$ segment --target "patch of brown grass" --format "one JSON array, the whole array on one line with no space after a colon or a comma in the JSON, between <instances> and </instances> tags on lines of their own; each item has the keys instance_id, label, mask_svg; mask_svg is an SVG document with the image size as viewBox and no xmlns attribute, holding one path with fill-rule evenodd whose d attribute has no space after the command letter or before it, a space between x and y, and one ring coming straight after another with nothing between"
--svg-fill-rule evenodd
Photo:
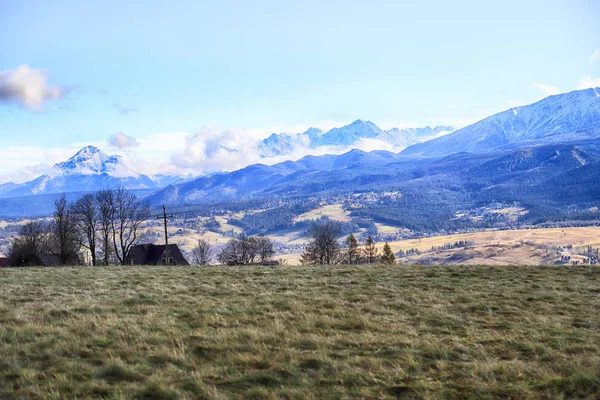
<instances>
[{"instance_id":1,"label":"patch of brown grass","mask_svg":"<svg viewBox=\"0 0 600 400\"><path fill-rule=\"evenodd\" d=\"M489 267L339 266L335 267L233 267L186 268L162 267L17 269L0 269L0 398L56 399L63 398L164 398L169 399L228 398L598 398L600 391L600 289L600 267Z\"/></svg>"}]
</instances>

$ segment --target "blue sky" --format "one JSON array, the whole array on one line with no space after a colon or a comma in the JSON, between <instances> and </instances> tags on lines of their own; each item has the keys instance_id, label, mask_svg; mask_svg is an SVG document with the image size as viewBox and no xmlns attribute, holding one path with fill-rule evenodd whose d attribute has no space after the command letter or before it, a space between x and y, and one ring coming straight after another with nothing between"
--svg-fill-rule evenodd
<instances>
[{"instance_id":1,"label":"blue sky","mask_svg":"<svg viewBox=\"0 0 600 400\"><path fill-rule=\"evenodd\" d=\"M16 171L28 165L53 163L83 143L102 144L119 131L146 144L140 152L170 161L189 135L206 126L238 129L253 137L279 130L298 131L312 125L326 128L364 118L384 127L447 124L460 126L519 104L527 104L552 93L568 91L600 82L600 2L593 0L511 0L500 2L470 1L220 1L0 1L0 69L6 79L24 64L46 77L47 95L25 101L0 93L0 152L12 155L0 163L0 177L14 177Z\"/></svg>"}]
</instances>

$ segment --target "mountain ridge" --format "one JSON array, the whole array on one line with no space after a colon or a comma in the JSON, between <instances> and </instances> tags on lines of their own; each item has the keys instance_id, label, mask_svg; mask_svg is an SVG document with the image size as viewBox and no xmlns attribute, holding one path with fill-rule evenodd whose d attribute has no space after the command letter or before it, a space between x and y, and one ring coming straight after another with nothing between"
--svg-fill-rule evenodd
<instances>
[{"instance_id":1,"label":"mountain ridge","mask_svg":"<svg viewBox=\"0 0 600 400\"><path fill-rule=\"evenodd\" d=\"M343 148L347 150L360 145L362 140L376 140L395 149L400 150L412 144L454 131L453 126L437 126L433 128L427 126L423 128L393 128L385 131L371 121L359 119L349 124L341 127L333 128L325 132L318 128L311 127L307 131L295 134L283 133L274 133L259 142L258 149L263 157L283 156L291 154L300 147L315 150L322 149Z\"/></svg>"},{"instance_id":2,"label":"mountain ridge","mask_svg":"<svg viewBox=\"0 0 600 400\"><path fill-rule=\"evenodd\" d=\"M600 88L591 88L550 96L529 105L512 108L496 114L447 135L408 147L401 152L405 155L424 157L441 156L461 151L472 152L488 151L516 144L517 146L541 144L546 144L555 142L588 139L600 136Z\"/></svg>"}]
</instances>

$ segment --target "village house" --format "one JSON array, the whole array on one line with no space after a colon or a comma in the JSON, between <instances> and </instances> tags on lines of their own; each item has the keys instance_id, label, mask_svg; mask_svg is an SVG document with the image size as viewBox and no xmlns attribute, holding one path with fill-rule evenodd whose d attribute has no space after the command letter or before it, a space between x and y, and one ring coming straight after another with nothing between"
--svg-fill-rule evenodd
<instances>
[{"instance_id":1,"label":"village house","mask_svg":"<svg viewBox=\"0 0 600 400\"><path fill-rule=\"evenodd\" d=\"M189 264L176 244L168 244L168 252L165 245L141 244L132 247L126 257L127 264L136 265L179 265L188 266Z\"/></svg>"}]
</instances>

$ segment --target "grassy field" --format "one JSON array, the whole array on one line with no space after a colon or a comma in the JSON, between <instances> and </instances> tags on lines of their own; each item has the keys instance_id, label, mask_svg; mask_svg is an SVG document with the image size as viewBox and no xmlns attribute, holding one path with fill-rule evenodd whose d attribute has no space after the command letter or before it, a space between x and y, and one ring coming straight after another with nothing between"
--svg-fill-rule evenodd
<instances>
[{"instance_id":1,"label":"grassy field","mask_svg":"<svg viewBox=\"0 0 600 400\"><path fill-rule=\"evenodd\" d=\"M351 220L350 216L350 212L344 210L342 204L335 204L333 205L326 205L321 207L302 214L295 219L296 221L311 220L317 219L326 216L333 220L344 222L347 222Z\"/></svg>"},{"instance_id":2,"label":"grassy field","mask_svg":"<svg viewBox=\"0 0 600 400\"><path fill-rule=\"evenodd\" d=\"M484 267L340 266L336 267L250 267L167 268L163 267L17 269L0 269L0 399L124 398L152 399L249 398L565 398L596 398L600 397L600 267Z\"/></svg>"}]
</instances>

